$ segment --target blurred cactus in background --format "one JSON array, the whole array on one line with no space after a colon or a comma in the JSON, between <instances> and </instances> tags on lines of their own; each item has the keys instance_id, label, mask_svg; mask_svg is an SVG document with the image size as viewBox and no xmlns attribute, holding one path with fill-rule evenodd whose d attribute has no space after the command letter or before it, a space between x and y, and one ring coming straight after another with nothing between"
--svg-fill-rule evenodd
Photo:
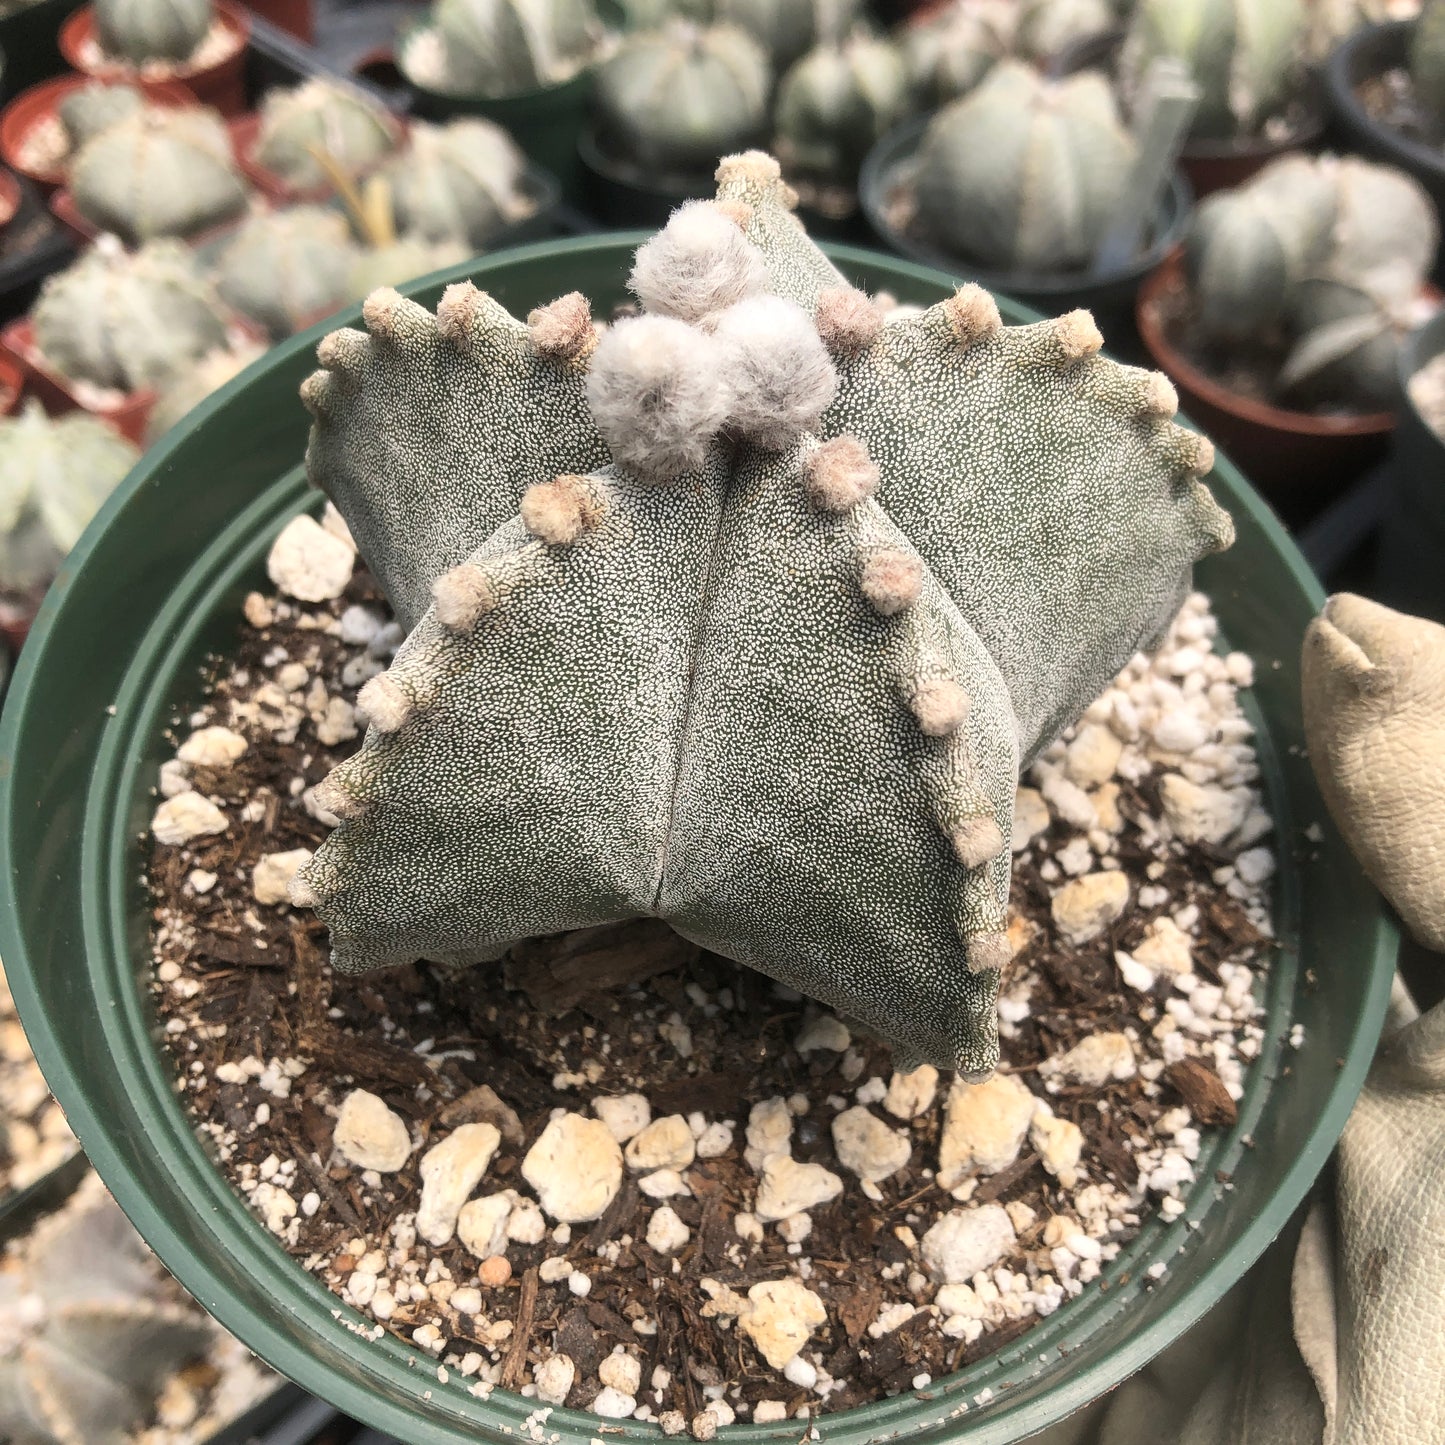
<instances>
[{"instance_id":1,"label":"blurred cactus in background","mask_svg":"<svg viewBox=\"0 0 1445 1445\"><path fill-rule=\"evenodd\" d=\"M214 17L212 0L94 0L93 11L97 39L106 55L140 66L152 61L183 61L190 58L207 35Z\"/></svg>"},{"instance_id":2,"label":"blurred cactus in background","mask_svg":"<svg viewBox=\"0 0 1445 1445\"><path fill-rule=\"evenodd\" d=\"M937 106L973 90L999 60L1014 53L1019 15L1016 0L954 0L941 11L925 20L906 27L902 39L905 58L918 99L926 107Z\"/></svg>"},{"instance_id":3,"label":"blurred cactus in background","mask_svg":"<svg viewBox=\"0 0 1445 1445\"><path fill-rule=\"evenodd\" d=\"M380 105L351 86L315 78L294 89L273 89L263 97L255 154L256 161L297 189L312 190L325 186L329 175L314 152L322 148L347 175L358 175L384 158L395 147L395 125Z\"/></svg>"},{"instance_id":4,"label":"blurred cactus in background","mask_svg":"<svg viewBox=\"0 0 1445 1445\"><path fill-rule=\"evenodd\" d=\"M134 86L95 81L71 92L60 101L58 113L72 153L110 126L139 112L146 105L143 93Z\"/></svg>"}]
</instances>

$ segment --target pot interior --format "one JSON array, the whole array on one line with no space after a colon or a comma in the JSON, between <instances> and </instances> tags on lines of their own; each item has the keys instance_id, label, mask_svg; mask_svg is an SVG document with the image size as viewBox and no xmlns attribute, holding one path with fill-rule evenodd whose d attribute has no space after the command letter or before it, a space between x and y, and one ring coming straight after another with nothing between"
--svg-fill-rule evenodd
<instances>
[{"instance_id":1,"label":"pot interior","mask_svg":"<svg viewBox=\"0 0 1445 1445\"><path fill-rule=\"evenodd\" d=\"M0 726L0 802L6 865L0 878L0 949L37 1057L93 1163L150 1244L193 1295L270 1364L350 1414L418 1445L515 1440L535 1402L498 1390L485 1402L438 1382L432 1358L392 1337L362 1339L349 1328L361 1319L291 1260L227 1185L190 1126L159 1048L148 991L149 921L141 883L158 766L172 751L160 734L198 699L203 661L233 645L244 593L262 582L268 545L287 517L320 503L301 474L308 419L295 396L323 327L272 351L215 396L146 457L84 536L43 607ZM1258 684L1243 700L1251 713L1279 860L1275 918L1280 947L1269 974L1265 1045L1249 1076L1236 1127L1206 1140L1186 1214L1172 1226L1153 1216L1091 1288L995 1354L925 1390L815 1421L821 1439L857 1445L901 1432L941 1441L965 1430L976 1445L1018 1440L1060 1419L1146 1363L1225 1293L1286 1222L1329 1155L1364 1076L1388 998L1397 940L1381 906L1331 827L1307 767L1299 708L1298 641L1322 594L1278 522L1224 460L1209 481L1239 529L1235 548L1199 567L1228 643L1255 657ZM454 268L405 289L433 307L445 283L469 276L519 315L569 289L583 289L602 315L621 298L636 235L541 244ZM927 304L952 290L941 273L869 252L834 247L832 255L854 283ZM577 1445L598 1438L596 1418L557 1409L544 1428ZM797 1439L797 1421L729 1428L738 1440ZM613 1439L656 1437L655 1426L609 1421ZM1020 306L1003 304L1006 321L1033 320ZM1289 1048L1291 1026L1303 1025L1305 1046Z\"/></svg>"}]
</instances>

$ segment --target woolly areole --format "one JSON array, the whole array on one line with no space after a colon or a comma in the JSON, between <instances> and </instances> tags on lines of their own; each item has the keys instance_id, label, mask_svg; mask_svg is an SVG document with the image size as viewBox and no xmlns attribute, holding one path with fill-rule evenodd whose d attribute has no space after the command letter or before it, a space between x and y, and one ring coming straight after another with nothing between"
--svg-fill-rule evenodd
<instances>
[{"instance_id":1,"label":"woolly areole","mask_svg":"<svg viewBox=\"0 0 1445 1445\"><path fill-rule=\"evenodd\" d=\"M336 503L411 635L359 701L373 723L360 750L333 772L323 795L341 824L298 877L295 894L330 926L336 967L352 972L426 957L448 966L496 960L523 938L636 916L657 916L697 943L770 974L882 1033L905 1068L926 1060L982 1078L995 1066L997 973L1007 962L1008 839L1019 768L1085 707L1134 652L1162 633L1188 588L1193 560L1230 542L1233 528L1199 479L1213 458L1207 443L1174 424L1168 385L1098 356L1098 332L1086 315L1009 328L977 286L889 326L805 236L773 159L751 152L722 163L718 203L688 205L639 252L631 283L649 312L596 331L575 293L520 324L471 286L450 287L435 317L390 292L367 303L367 330L327 343L302 395L314 414L308 474Z\"/></svg>"}]
</instances>

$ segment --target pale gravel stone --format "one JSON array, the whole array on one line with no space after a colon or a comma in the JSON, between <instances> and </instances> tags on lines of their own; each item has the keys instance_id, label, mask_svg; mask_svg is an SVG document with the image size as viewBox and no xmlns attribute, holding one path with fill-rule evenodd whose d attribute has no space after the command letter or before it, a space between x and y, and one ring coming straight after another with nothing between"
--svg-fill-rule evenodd
<instances>
[{"instance_id":1,"label":"pale gravel stone","mask_svg":"<svg viewBox=\"0 0 1445 1445\"><path fill-rule=\"evenodd\" d=\"M754 1210L755 1217L765 1222L775 1222L795 1214L808 1211L837 1197L843 1190L843 1180L821 1165L814 1163L800 1163L786 1155L772 1155L764 1166Z\"/></svg>"},{"instance_id":2,"label":"pale gravel stone","mask_svg":"<svg viewBox=\"0 0 1445 1445\"><path fill-rule=\"evenodd\" d=\"M819 1013L807 1023L795 1041L794 1047L798 1053L803 1054L823 1050L841 1053L848 1049L852 1038L847 1027L833 1014Z\"/></svg>"},{"instance_id":3,"label":"pale gravel stone","mask_svg":"<svg viewBox=\"0 0 1445 1445\"><path fill-rule=\"evenodd\" d=\"M1123 1081L1133 1078L1137 1072L1137 1061L1133 1045L1122 1032L1106 1031L1087 1036L1063 1054L1044 1060L1039 1069L1040 1077L1055 1077L1088 1087L1100 1088L1113 1081Z\"/></svg>"},{"instance_id":4,"label":"pale gravel stone","mask_svg":"<svg viewBox=\"0 0 1445 1445\"><path fill-rule=\"evenodd\" d=\"M666 1254L671 1253L683 1247L690 1237L691 1231L670 1206L664 1205L654 1211L648 1223L646 1238L648 1245L659 1253Z\"/></svg>"},{"instance_id":5,"label":"pale gravel stone","mask_svg":"<svg viewBox=\"0 0 1445 1445\"><path fill-rule=\"evenodd\" d=\"M282 592L303 602L317 603L340 597L351 580L356 555L353 547L306 515L294 518L278 535L268 555L267 569L270 579Z\"/></svg>"},{"instance_id":6,"label":"pale gravel stone","mask_svg":"<svg viewBox=\"0 0 1445 1445\"><path fill-rule=\"evenodd\" d=\"M747 1145L744 1156L747 1164L756 1172L761 1172L767 1159L774 1154L787 1154L790 1149L793 1124L793 1116L784 1098L776 1096L752 1105L746 1130Z\"/></svg>"},{"instance_id":7,"label":"pale gravel stone","mask_svg":"<svg viewBox=\"0 0 1445 1445\"><path fill-rule=\"evenodd\" d=\"M1156 973L1175 978L1190 974L1193 968L1191 939L1172 918L1161 916L1150 924L1145 938L1132 949L1133 958L1140 964Z\"/></svg>"},{"instance_id":8,"label":"pale gravel stone","mask_svg":"<svg viewBox=\"0 0 1445 1445\"><path fill-rule=\"evenodd\" d=\"M1244 823L1249 808L1247 795L1211 786L1201 786L1176 773L1164 775L1160 785L1160 795L1165 818L1176 837L1187 843L1221 844Z\"/></svg>"},{"instance_id":9,"label":"pale gravel stone","mask_svg":"<svg viewBox=\"0 0 1445 1445\"><path fill-rule=\"evenodd\" d=\"M392 1173L403 1167L411 1152L411 1138L406 1122L378 1097L364 1090L357 1089L350 1092L341 1104L333 1134L333 1147L347 1162L360 1169L371 1169L381 1173Z\"/></svg>"},{"instance_id":10,"label":"pale gravel stone","mask_svg":"<svg viewBox=\"0 0 1445 1445\"><path fill-rule=\"evenodd\" d=\"M690 1196L692 1191L685 1178L676 1170L667 1169L655 1171L638 1179L638 1188L645 1196L655 1199L665 1199L682 1196Z\"/></svg>"},{"instance_id":11,"label":"pale gravel stone","mask_svg":"<svg viewBox=\"0 0 1445 1445\"><path fill-rule=\"evenodd\" d=\"M564 1404L576 1378L576 1367L571 1358L565 1354L555 1354L535 1368L533 1376L538 1398L551 1405L560 1406Z\"/></svg>"},{"instance_id":12,"label":"pale gravel stone","mask_svg":"<svg viewBox=\"0 0 1445 1445\"><path fill-rule=\"evenodd\" d=\"M906 1121L921 1116L932 1107L936 1094L939 1075L936 1067L925 1064L907 1073L893 1073L882 1103L885 1110L895 1117Z\"/></svg>"},{"instance_id":13,"label":"pale gravel stone","mask_svg":"<svg viewBox=\"0 0 1445 1445\"><path fill-rule=\"evenodd\" d=\"M621 1188L624 1162L619 1144L605 1123L570 1112L552 1120L522 1161L522 1175L537 1193L542 1209L553 1218L565 1223L591 1222L600 1217Z\"/></svg>"},{"instance_id":14,"label":"pale gravel stone","mask_svg":"<svg viewBox=\"0 0 1445 1445\"><path fill-rule=\"evenodd\" d=\"M830 1128L840 1164L864 1181L876 1183L892 1176L906 1165L911 1155L911 1143L906 1133L891 1128L865 1107L855 1106L836 1116Z\"/></svg>"},{"instance_id":15,"label":"pale gravel stone","mask_svg":"<svg viewBox=\"0 0 1445 1445\"><path fill-rule=\"evenodd\" d=\"M1066 750L1065 767L1070 780L1082 787L1093 788L1105 783L1113 776L1123 751L1123 742L1105 726L1090 722L1080 727L1075 737Z\"/></svg>"},{"instance_id":16,"label":"pale gravel stone","mask_svg":"<svg viewBox=\"0 0 1445 1445\"><path fill-rule=\"evenodd\" d=\"M782 1280L756 1283L749 1289L747 1305L738 1318L738 1328L747 1335L773 1369L782 1371L806 1344L814 1329L826 1323L827 1315L822 1300L798 1279L790 1277Z\"/></svg>"},{"instance_id":17,"label":"pale gravel stone","mask_svg":"<svg viewBox=\"0 0 1445 1445\"><path fill-rule=\"evenodd\" d=\"M1041 1107L1032 1120L1029 1135L1032 1146L1039 1155L1046 1171L1056 1177L1064 1188L1071 1189L1077 1185L1084 1141L1081 1130L1073 1122L1056 1117Z\"/></svg>"},{"instance_id":18,"label":"pale gravel stone","mask_svg":"<svg viewBox=\"0 0 1445 1445\"><path fill-rule=\"evenodd\" d=\"M507 1236L509 1240L526 1245L540 1244L546 1233L546 1224L542 1212L535 1202L525 1197L518 1197L507 1222Z\"/></svg>"},{"instance_id":19,"label":"pale gravel stone","mask_svg":"<svg viewBox=\"0 0 1445 1445\"><path fill-rule=\"evenodd\" d=\"M681 1115L670 1115L653 1121L636 1134L627 1144L624 1155L628 1168L635 1172L652 1172L660 1169L683 1170L693 1163L696 1152L695 1140L685 1117Z\"/></svg>"},{"instance_id":20,"label":"pale gravel stone","mask_svg":"<svg viewBox=\"0 0 1445 1445\"><path fill-rule=\"evenodd\" d=\"M1127 877L1121 870L1111 869L1086 875L1063 886L1052 898L1051 910L1055 923L1066 941L1076 945L1086 942L1099 935L1122 915L1128 905L1129 885Z\"/></svg>"},{"instance_id":21,"label":"pale gravel stone","mask_svg":"<svg viewBox=\"0 0 1445 1445\"><path fill-rule=\"evenodd\" d=\"M607 1127L619 1144L625 1144L648 1125L651 1119L651 1104L644 1095L634 1093L619 1096L599 1097L593 1100L593 1109L597 1116Z\"/></svg>"},{"instance_id":22,"label":"pale gravel stone","mask_svg":"<svg viewBox=\"0 0 1445 1445\"><path fill-rule=\"evenodd\" d=\"M988 1204L976 1208L953 1210L936 1221L923 1236L919 1249L925 1266L933 1278L943 1284L967 1283L976 1273L991 1269L1014 1250L1016 1242L1014 1227L1005 1209L998 1204Z\"/></svg>"},{"instance_id":23,"label":"pale gravel stone","mask_svg":"<svg viewBox=\"0 0 1445 1445\"><path fill-rule=\"evenodd\" d=\"M455 1233L459 1212L485 1173L501 1141L500 1131L490 1123L463 1124L422 1155L419 1166L422 1185L416 1220L417 1233L430 1244L439 1247L449 1242Z\"/></svg>"},{"instance_id":24,"label":"pale gravel stone","mask_svg":"<svg viewBox=\"0 0 1445 1445\"><path fill-rule=\"evenodd\" d=\"M1036 837L1045 832L1051 824L1050 813L1041 793L1032 787L1020 787L1016 794L1011 840L1011 850L1015 855L1024 852Z\"/></svg>"},{"instance_id":25,"label":"pale gravel stone","mask_svg":"<svg viewBox=\"0 0 1445 1445\"><path fill-rule=\"evenodd\" d=\"M610 1386L603 1386L589 1408L595 1415L610 1419L627 1419L634 1413L637 1403L634 1397L623 1393Z\"/></svg>"},{"instance_id":26,"label":"pale gravel stone","mask_svg":"<svg viewBox=\"0 0 1445 1445\"><path fill-rule=\"evenodd\" d=\"M615 1351L600 1362L597 1374L604 1386L610 1386L623 1395L636 1396L641 1386L641 1365L637 1359L624 1351Z\"/></svg>"},{"instance_id":27,"label":"pale gravel stone","mask_svg":"<svg viewBox=\"0 0 1445 1445\"><path fill-rule=\"evenodd\" d=\"M305 847L284 852L264 854L254 866L252 872L252 893L258 903L269 906L289 903L289 885L296 874L312 858L312 851Z\"/></svg>"},{"instance_id":28,"label":"pale gravel stone","mask_svg":"<svg viewBox=\"0 0 1445 1445\"><path fill-rule=\"evenodd\" d=\"M716 1121L707 1125L696 1141L696 1154L699 1159L709 1159L722 1156L733 1146L734 1130L731 1123L723 1121Z\"/></svg>"},{"instance_id":29,"label":"pale gravel stone","mask_svg":"<svg viewBox=\"0 0 1445 1445\"><path fill-rule=\"evenodd\" d=\"M189 768L178 759L173 758L162 763L159 772L159 792L163 798L172 798L190 789Z\"/></svg>"},{"instance_id":30,"label":"pale gravel stone","mask_svg":"<svg viewBox=\"0 0 1445 1445\"><path fill-rule=\"evenodd\" d=\"M949 1092L940 1140L938 1182L942 1188L951 1190L972 1173L995 1174L1010 1166L1018 1157L1038 1100L1016 1076L998 1073L978 1085L956 1078Z\"/></svg>"},{"instance_id":31,"label":"pale gravel stone","mask_svg":"<svg viewBox=\"0 0 1445 1445\"><path fill-rule=\"evenodd\" d=\"M225 726L207 726L192 732L177 751L177 759L190 766L201 766L216 769L229 767L247 751L248 744L245 738Z\"/></svg>"},{"instance_id":32,"label":"pale gravel stone","mask_svg":"<svg viewBox=\"0 0 1445 1445\"><path fill-rule=\"evenodd\" d=\"M166 846L179 846L200 837L214 836L225 832L230 825L225 813L206 797L193 790L186 790L162 802L153 816L151 828L156 841Z\"/></svg>"},{"instance_id":33,"label":"pale gravel stone","mask_svg":"<svg viewBox=\"0 0 1445 1445\"><path fill-rule=\"evenodd\" d=\"M456 1223L456 1235L463 1247L481 1261L505 1253L509 1241L508 1224L517 1196L515 1191L507 1190L467 1201L460 1209Z\"/></svg>"}]
</instances>

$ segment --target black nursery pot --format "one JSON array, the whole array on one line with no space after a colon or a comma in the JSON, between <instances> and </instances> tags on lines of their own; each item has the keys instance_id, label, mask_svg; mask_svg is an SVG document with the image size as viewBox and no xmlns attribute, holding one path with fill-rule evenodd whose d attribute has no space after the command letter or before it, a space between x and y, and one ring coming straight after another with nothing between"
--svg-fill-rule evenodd
<instances>
[{"instance_id":1,"label":"black nursery pot","mask_svg":"<svg viewBox=\"0 0 1445 1445\"><path fill-rule=\"evenodd\" d=\"M1445 215L1445 149L1407 134L1371 115L1359 97L1358 88L1372 79L1405 66L1415 21L1402 21L1361 28L1342 41L1329 58L1325 73L1327 98L1333 121L1346 148L1398 167L1412 175L1428 190L1438 211Z\"/></svg>"},{"instance_id":2,"label":"black nursery pot","mask_svg":"<svg viewBox=\"0 0 1445 1445\"><path fill-rule=\"evenodd\" d=\"M583 177L583 199L589 210L608 226L657 228L665 224L672 211L688 200L713 198L717 186L708 168L693 174L671 172L645 167L621 156L593 122L582 127L577 137L577 155Z\"/></svg>"},{"instance_id":3,"label":"black nursery pot","mask_svg":"<svg viewBox=\"0 0 1445 1445\"><path fill-rule=\"evenodd\" d=\"M871 228L887 247L903 255L1014 298L1048 315L1081 306L1091 310L1116 352L1127 338L1133 338L1134 300L1145 277L1158 267L1182 240L1192 211L1193 193L1185 176L1176 169L1158 205L1146 246L1129 264L1098 276L1080 271L1047 273L993 271L927 237L898 227L888 217L890 195L906 180L929 121L925 116L901 124L876 144L866 158L859 179L860 202Z\"/></svg>"},{"instance_id":4,"label":"black nursery pot","mask_svg":"<svg viewBox=\"0 0 1445 1445\"><path fill-rule=\"evenodd\" d=\"M1409 383L1415 373L1445 351L1445 312L1441 312L1416 332L1400 352L1400 381L1405 400L1396 429L1392 450L1387 508L1382 524L1377 561L1376 587L1382 599L1401 609L1445 621L1445 578L1440 564L1445 555L1445 440L1429 425L1408 392Z\"/></svg>"}]
</instances>

